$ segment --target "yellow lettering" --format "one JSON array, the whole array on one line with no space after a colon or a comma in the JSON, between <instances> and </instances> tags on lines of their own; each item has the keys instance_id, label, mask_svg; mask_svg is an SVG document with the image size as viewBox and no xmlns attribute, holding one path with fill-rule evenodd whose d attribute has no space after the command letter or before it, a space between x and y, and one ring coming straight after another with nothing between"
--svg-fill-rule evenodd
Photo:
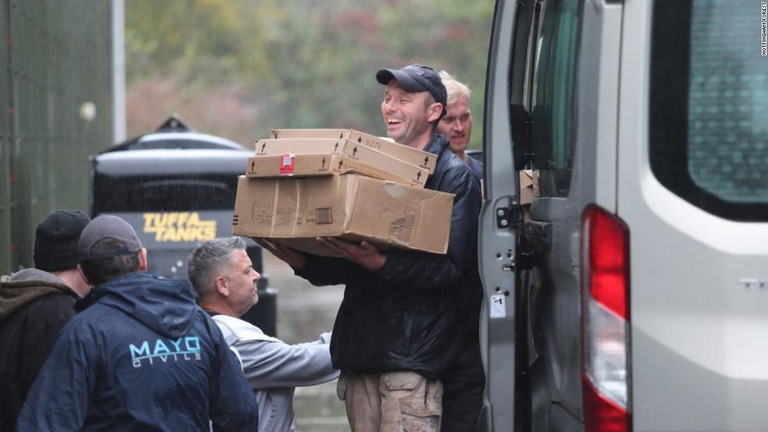
<instances>
[{"instance_id":1,"label":"yellow lettering","mask_svg":"<svg viewBox=\"0 0 768 432\"><path fill-rule=\"evenodd\" d=\"M198 229L198 228L193 226L189 226L184 229L180 229L178 234L179 234L180 239L184 241L192 241L196 240L196 236L195 234Z\"/></svg>"},{"instance_id":2,"label":"yellow lettering","mask_svg":"<svg viewBox=\"0 0 768 432\"><path fill-rule=\"evenodd\" d=\"M190 217L190 213L186 212L182 212L184 213L179 213L178 220L178 225L180 226L184 226L187 222L187 221Z\"/></svg>"},{"instance_id":3,"label":"yellow lettering","mask_svg":"<svg viewBox=\"0 0 768 432\"><path fill-rule=\"evenodd\" d=\"M203 231L203 237L205 237L200 240L207 240L214 239L216 236L216 223L214 222L210 224L210 225L202 227Z\"/></svg>"},{"instance_id":4,"label":"yellow lettering","mask_svg":"<svg viewBox=\"0 0 768 432\"><path fill-rule=\"evenodd\" d=\"M201 226L199 226L195 228L192 236L194 240L198 241L202 241L207 240L207 239L204 234L204 228Z\"/></svg>"},{"instance_id":5,"label":"yellow lettering","mask_svg":"<svg viewBox=\"0 0 768 432\"><path fill-rule=\"evenodd\" d=\"M144 231L147 232L153 232L153 220L155 219L156 215L157 214L151 213L146 213L142 215L145 222L144 225Z\"/></svg>"},{"instance_id":6,"label":"yellow lettering","mask_svg":"<svg viewBox=\"0 0 768 432\"><path fill-rule=\"evenodd\" d=\"M144 233L155 233L155 240L157 241L160 233L159 232L160 227L158 222L159 214L155 213L144 213L143 217L145 221L144 228Z\"/></svg>"},{"instance_id":7,"label":"yellow lettering","mask_svg":"<svg viewBox=\"0 0 768 432\"><path fill-rule=\"evenodd\" d=\"M175 231L176 231L174 227L164 227L163 229L159 231L157 236L156 237L157 241L160 242L174 241Z\"/></svg>"},{"instance_id":8,"label":"yellow lettering","mask_svg":"<svg viewBox=\"0 0 768 432\"><path fill-rule=\"evenodd\" d=\"M143 214L144 222L144 233L155 233L155 241L159 242L196 241L202 241L216 238L216 220L200 220L199 213L195 212L172 212L170 213L147 213Z\"/></svg>"}]
</instances>

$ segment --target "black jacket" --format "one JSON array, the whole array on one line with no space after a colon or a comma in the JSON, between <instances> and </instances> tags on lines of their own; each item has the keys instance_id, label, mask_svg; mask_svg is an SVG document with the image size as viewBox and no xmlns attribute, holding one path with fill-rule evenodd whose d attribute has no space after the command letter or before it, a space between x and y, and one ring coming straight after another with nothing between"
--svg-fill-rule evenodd
<instances>
[{"instance_id":1,"label":"black jacket","mask_svg":"<svg viewBox=\"0 0 768 432\"><path fill-rule=\"evenodd\" d=\"M0 431L15 431L15 423L30 388L47 357L61 329L75 314L74 305L79 296L60 279L52 274L36 269L24 269L0 281Z\"/></svg>"},{"instance_id":2,"label":"black jacket","mask_svg":"<svg viewBox=\"0 0 768 432\"><path fill-rule=\"evenodd\" d=\"M344 297L337 315L330 347L334 368L357 373L381 373L395 371L413 371L430 378L437 378L449 365L460 346L466 326L465 305L472 291L465 288L477 277L477 229L481 198L478 179L471 172L467 165L448 148L448 141L441 135L435 135L425 150L438 155L435 172L427 181L425 188L455 194L448 249L446 255L406 250L388 250L386 263L378 272L371 272L345 259L309 256L304 267L295 272L315 285L346 284Z\"/></svg>"}]
</instances>

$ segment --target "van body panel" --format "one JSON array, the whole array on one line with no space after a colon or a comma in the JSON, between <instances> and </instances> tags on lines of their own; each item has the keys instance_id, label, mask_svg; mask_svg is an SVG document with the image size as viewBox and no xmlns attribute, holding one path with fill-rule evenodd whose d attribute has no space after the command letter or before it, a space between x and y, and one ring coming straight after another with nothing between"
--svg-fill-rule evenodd
<instances>
[{"instance_id":1,"label":"van body panel","mask_svg":"<svg viewBox=\"0 0 768 432\"><path fill-rule=\"evenodd\" d=\"M491 353L486 406L493 406L486 430L554 431L585 431L581 280L585 279L581 232L582 215L587 206L596 204L629 228L629 260L627 330L627 413L631 431L759 431L768 426L768 368L763 366L768 350L768 201L765 194L766 136L765 108L768 97L768 69L754 68L760 55L759 39L744 29L747 13L760 21L760 5L744 1L704 0L661 1L541 0L516 6L500 0L495 18L486 92L485 143L487 203L480 226L480 265L488 303L501 284L515 287L514 323L490 320L486 303L482 326L500 324L494 331L518 334L517 340L503 340L501 351L486 327L483 352ZM539 172L539 194L531 203L528 222L502 230L492 213L516 202L516 170L529 167ZM502 355L509 355L507 367L515 366L515 395L495 384ZM653 115L675 117L662 125L674 132L666 142L683 150L659 153L659 129ZM706 177L709 165L724 177L730 168L740 180L722 187ZM652 95L667 78L675 83L662 91L673 106L654 105ZM528 67L521 73L510 60L525 51ZM679 29L676 37L659 37L661 25ZM496 414L513 399L515 416ZM512 264L513 274L502 274L500 263ZM726 53L736 58L720 64L716 56ZM505 247L518 253L510 262L504 256ZM659 75L658 63L670 63L666 74ZM738 52L745 43L753 50L746 57ZM531 139L513 141L502 127L512 128L511 136ZM530 154L530 160L514 160L514 155ZM657 165L680 155L670 167ZM509 89L526 89L522 99ZM511 170L511 179L499 173ZM680 184L677 177L691 177Z\"/></svg>"},{"instance_id":2,"label":"van body panel","mask_svg":"<svg viewBox=\"0 0 768 432\"><path fill-rule=\"evenodd\" d=\"M764 360L768 354L768 291L760 288L758 282L748 288L738 281L746 279L759 281L768 275L768 223L738 222L715 216L691 204L664 187L652 173L649 158L649 111L651 47L650 42L652 8L650 2L627 2L623 43L623 51L634 54L622 56L622 89L619 110L619 214L633 230L631 246L632 384L634 430L651 431L685 430L690 431L724 431L765 430L768 414L762 406L768 398L768 372Z\"/></svg>"},{"instance_id":3,"label":"van body panel","mask_svg":"<svg viewBox=\"0 0 768 432\"><path fill-rule=\"evenodd\" d=\"M582 163L596 163L594 188L595 194L594 203L606 209L615 209L617 177L616 162L618 150L616 144L618 132L617 118L618 116L621 38L610 35L621 35L622 21L622 7L621 3L613 4L598 0L584 4L581 33L581 40L589 42L581 45L579 49L581 53L577 92L579 100L595 100L597 104L579 104L578 115L579 121L578 146L589 146L588 140L594 140L596 151L594 162L585 160ZM584 171L574 170L574 174L578 175Z\"/></svg>"}]
</instances>

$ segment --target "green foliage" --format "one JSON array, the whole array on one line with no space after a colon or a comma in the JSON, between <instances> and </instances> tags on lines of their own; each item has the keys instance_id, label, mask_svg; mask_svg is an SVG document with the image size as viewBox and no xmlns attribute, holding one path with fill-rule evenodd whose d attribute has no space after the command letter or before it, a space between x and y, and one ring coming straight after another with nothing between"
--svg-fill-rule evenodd
<instances>
[{"instance_id":1,"label":"green foliage","mask_svg":"<svg viewBox=\"0 0 768 432\"><path fill-rule=\"evenodd\" d=\"M126 3L126 53L129 94L129 133L140 133L153 128L173 110L178 112L197 128L246 143L267 135L272 128L297 127L335 127L354 128L374 133L384 133L378 105L383 89L374 79L374 72L383 67L400 67L416 62L447 70L473 89L472 109L475 116L473 147L480 147L482 129L482 98L493 1L483 0L468 3L457 0L339 0L334 2L311 0L195 0L181 1L131 0ZM151 94L159 88L150 82L167 82L173 88L162 97Z\"/></svg>"}]
</instances>

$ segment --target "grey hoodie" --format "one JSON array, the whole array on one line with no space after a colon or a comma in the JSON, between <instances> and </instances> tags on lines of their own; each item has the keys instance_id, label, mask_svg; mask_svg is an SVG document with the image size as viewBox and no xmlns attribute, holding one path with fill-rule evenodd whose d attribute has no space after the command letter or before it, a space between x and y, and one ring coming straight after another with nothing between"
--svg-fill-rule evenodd
<instances>
[{"instance_id":1,"label":"grey hoodie","mask_svg":"<svg viewBox=\"0 0 768 432\"><path fill-rule=\"evenodd\" d=\"M292 345L266 335L257 327L243 320L225 315L215 315L213 319L222 331L227 343L236 353L240 359L245 374L258 402L259 410L259 432L291 432L296 430L293 400L295 387L316 385L339 378L339 371L332 368L329 347L331 333L323 333L317 341Z\"/></svg>"}]
</instances>

